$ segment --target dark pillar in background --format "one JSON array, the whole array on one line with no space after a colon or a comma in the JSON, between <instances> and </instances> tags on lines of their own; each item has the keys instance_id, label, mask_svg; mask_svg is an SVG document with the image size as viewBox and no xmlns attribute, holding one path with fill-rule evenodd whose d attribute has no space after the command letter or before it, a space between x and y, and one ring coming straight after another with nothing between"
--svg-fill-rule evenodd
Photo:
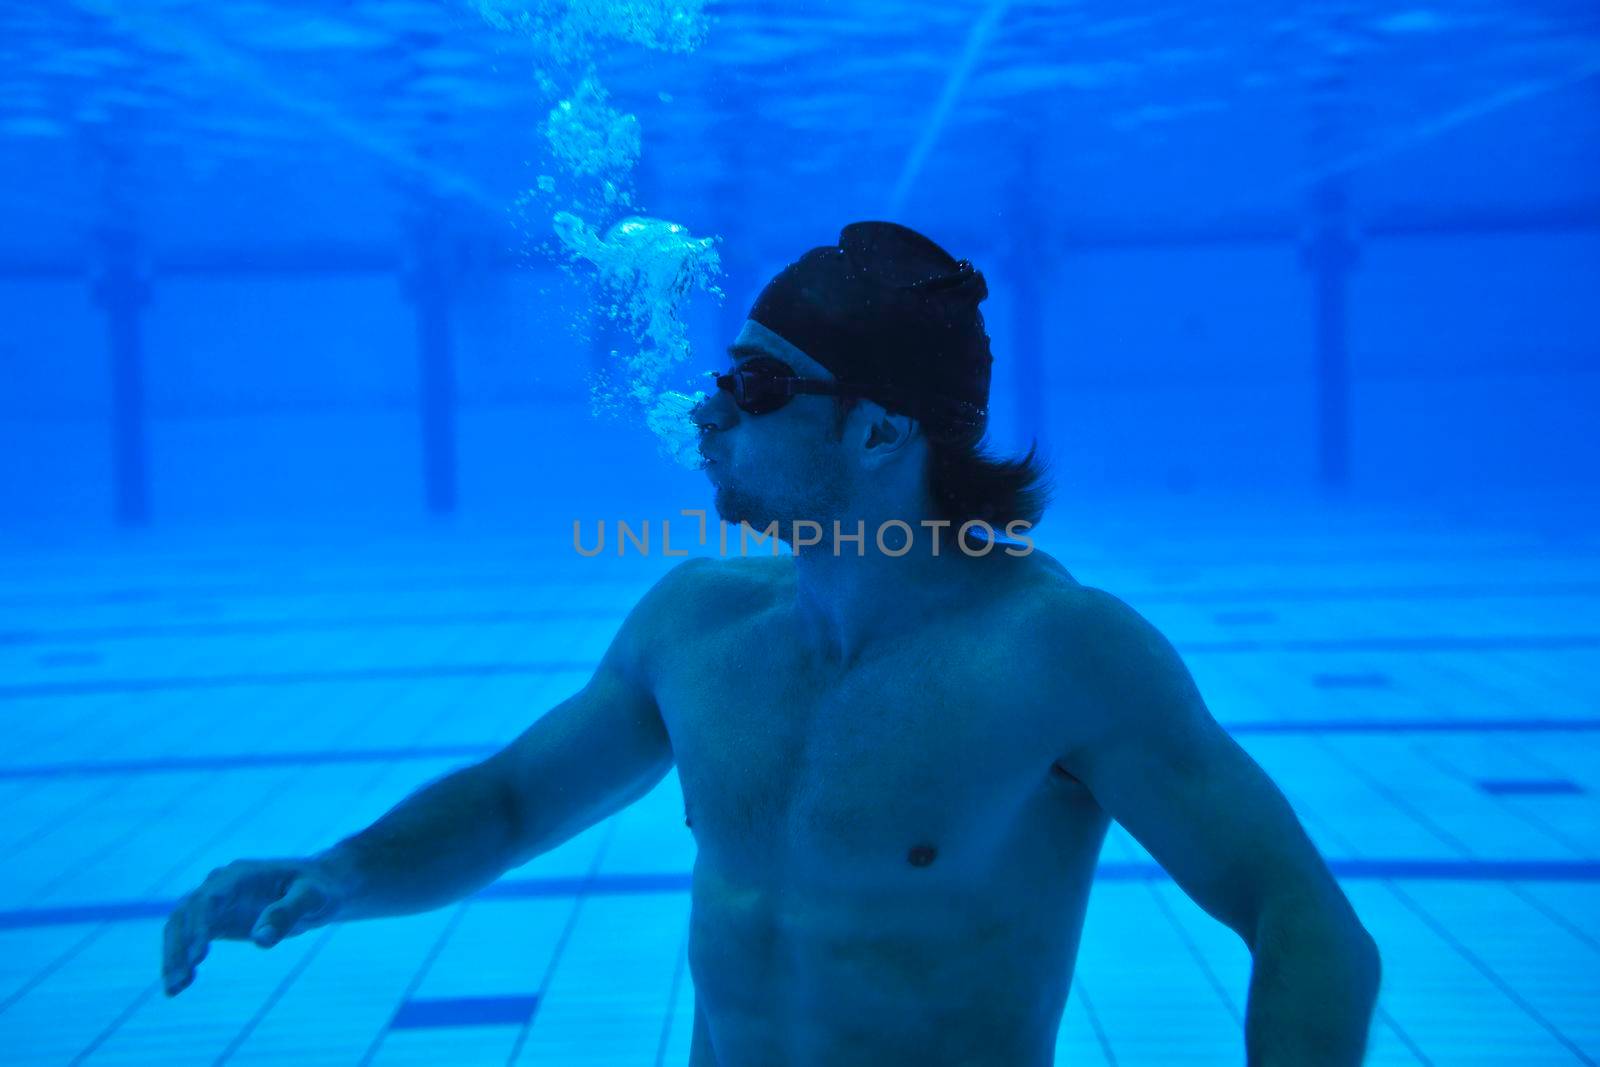
<instances>
[{"instance_id":1,"label":"dark pillar in background","mask_svg":"<svg viewBox=\"0 0 1600 1067\"><path fill-rule=\"evenodd\" d=\"M99 262L93 289L94 300L105 310L111 383L111 447L115 516L121 525L142 525L149 519L147 430L141 311L149 296L149 284L139 271L137 238L130 229L106 227L97 234Z\"/></svg>"},{"instance_id":2,"label":"dark pillar in background","mask_svg":"<svg viewBox=\"0 0 1600 1067\"><path fill-rule=\"evenodd\" d=\"M417 333L419 422L422 452L425 505L430 514L451 515L457 507L457 477L454 362L451 340L450 318L452 291L458 273L443 212L435 205L420 211L413 226L410 264L405 283L407 296L413 306Z\"/></svg>"},{"instance_id":3,"label":"dark pillar in background","mask_svg":"<svg viewBox=\"0 0 1600 1067\"><path fill-rule=\"evenodd\" d=\"M1349 235L1346 191L1342 178L1334 177L1319 182L1313 189L1311 231L1305 254L1313 285L1314 342L1318 415L1318 480L1325 488L1346 488L1349 478L1349 369L1347 328L1348 310L1348 278L1356 259L1356 247Z\"/></svg>"},{"instance_id":4,"label":"dark pillar in background","mask_svg":"<svg viewBox=\"0 0 1600 1067\"><path fill-rule=\"evenodd\" d=\"M1046 324L1049 312L1043 275L1050 269L1054 242L1039 240L1047 216L1040 204L1040 172L1037 150L1032 139L1025 137L1018 150L1018 167L1012 204L1016 207L1008 216L1005 247L1009 249L1005 273L1013 307L1010 350L996 355L1012 362L1019 436L1023 442L1037 442L1041 454L1048 452L1046 392L1049 382Z\"/></svg>"},{"instance_id":5,"label":"dark pillar in background","mask_svg":"<svg viewBox=\"0 0 1600 1067\"><path fill-rule=\"evenodd\" d=\"M1348 279L1358 254L1348 209L1350 141L1348 121L1352 79L1350 65L1353 49L1336 46L1360 37L1347 6L1335 3L1312 10L1305 24L1312 29L1313 53L1303 65L1309 113L1308 145L1313 178L1309 186L1308 227L1302 255L1312 278L1315 368L1317 386L1318 480L1324 489L1343 490L1349 483L1350 420L1348 337Z\"/></svg>"}]
</instances>

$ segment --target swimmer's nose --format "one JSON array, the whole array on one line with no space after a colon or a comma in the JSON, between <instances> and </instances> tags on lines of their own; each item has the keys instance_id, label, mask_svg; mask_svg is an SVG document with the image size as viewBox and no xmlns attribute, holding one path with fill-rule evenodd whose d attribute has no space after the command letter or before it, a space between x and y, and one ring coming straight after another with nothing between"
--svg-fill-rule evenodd
<instances>
[{"instance_id":1,"label":"swimmer's nose","mask_svg":"<svg viewBox=\"0 0 1600 1067\"><path fill-rule=\"evenodd\" d=\"M707 395L692 408L689 416L691 420L702 432L714 429L726 429L730 427L735 417L736 409L732 403L724 400L725 394L719 389Z\"/></svg>"}]
</instances>

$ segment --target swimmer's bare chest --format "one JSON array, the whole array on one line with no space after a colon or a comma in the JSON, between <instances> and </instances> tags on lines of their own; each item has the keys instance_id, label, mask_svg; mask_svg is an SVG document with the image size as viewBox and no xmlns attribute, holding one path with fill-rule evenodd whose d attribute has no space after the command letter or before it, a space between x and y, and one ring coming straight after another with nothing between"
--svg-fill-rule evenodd
<instances>
[{"instance_id":1,"label":"swimmer's bare chest","mask_svg":"<svg viewBox=\"0 0 1600 1067\"><path fill-rule=\"evenodd\" d=\"M1030 1065L1048 1063L1068 986L1094 865L1108 824L1089 792L1058 765L1064 708L1041 708L1029 676L1051 665L1019 662L999 617L920 625L846 671L829 670L806 660L786 631L781 588L772 599L750 598L657 674L657 696L673 742L689 825L698 843L689 949L698 1013L694 1065L896 1062Z\"/></svg>"}]
</instances>

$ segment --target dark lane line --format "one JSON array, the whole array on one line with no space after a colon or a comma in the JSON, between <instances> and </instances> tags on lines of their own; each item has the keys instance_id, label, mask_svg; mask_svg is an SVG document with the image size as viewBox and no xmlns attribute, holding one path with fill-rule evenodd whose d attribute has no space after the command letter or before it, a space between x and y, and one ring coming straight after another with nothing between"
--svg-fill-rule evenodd
<instances>
[{"instance_id":1,"label":"dark lane line","mask_svg":"<svg viewBox=\"0 0 1600 1067\"><path fill-rule=\"evenodd\" d=\"M264 672L242 672L207 675L88 679L0 685L0 701L42 698L258 686L256 687L383 680L547 674L592 671L596 661L565 660L409 665L370 668ZM1253 652L1382 652L1561 651L1600 648L1600 634L1511 635L1443 635L1394 637L1271 639L1244 638L1218 641L1175 641L1178 652L1196 656Z\"/></svg>"},{"instance_id":2,"label":"dark lane line","mask_svg":"<svg viewBox=\"0 0 1600 1067\"><path fill-rule=\"evenodd\" d=\"M503 743L482 742L445 745L374 747L356 749L204 754L121 760L70 761L47 764L0 766L0 781L118 776L294 766L360 764L448 759L478 759L498 751ZM1600 718L1572 718L1488 719L1381 719L1244 721L1221 724L1230 734L1315 735L1334 733L1501 733L1526 734L1600 731Z\"/></svg>"},{"instance_id":3,"label":"dark lane line","mask_svg":"<svg viewBox=\"0 0 1600 1067\"><path fill-rule=\"evenodd\" d=\"M1477 882L1600 882L1600 860L1523 860L1351 859L1329 858L1329 867L1342 880L1408 879ZM497 882L475 895L474 900L507 900L604 895L659 895L687 893L692 886L691 872L611 873L611 875L508 879ZM0 910L0 930L17 930L74 924L152 920L166 917L178 901L162 899ZM1102 862L1095 871L1096 882L1136 882L1169 880L1170 876L1156 863L1132 862Z\"/></svg>"}]
</instances>

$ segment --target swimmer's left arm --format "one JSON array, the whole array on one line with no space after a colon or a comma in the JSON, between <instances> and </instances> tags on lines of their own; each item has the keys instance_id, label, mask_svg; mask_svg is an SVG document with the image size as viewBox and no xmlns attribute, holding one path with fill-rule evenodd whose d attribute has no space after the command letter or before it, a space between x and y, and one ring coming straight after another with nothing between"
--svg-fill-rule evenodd
<instances>
[{"instance_id":1,"label":"swimmer's left arm","mask_svg":"<svg viewBox=\"0 0 1600 1067\"><path fill-rule=\"evenodd\" d=\"M1091 588L1051 612L1043 634L1070 655L1071 668L1060 672L1061 700L1069 709L1072 735L1058 761L1087 787L1105 811L1136 838L1199 906L1240 935L1253 955L1245 1031L1250 1067L1284 1064L1358 1064L1362 1061L1380 977L1379 952L1280 789L1213 718L1178 653L1151 623L1113 595Z\"/></svg>"}]
</instances>

